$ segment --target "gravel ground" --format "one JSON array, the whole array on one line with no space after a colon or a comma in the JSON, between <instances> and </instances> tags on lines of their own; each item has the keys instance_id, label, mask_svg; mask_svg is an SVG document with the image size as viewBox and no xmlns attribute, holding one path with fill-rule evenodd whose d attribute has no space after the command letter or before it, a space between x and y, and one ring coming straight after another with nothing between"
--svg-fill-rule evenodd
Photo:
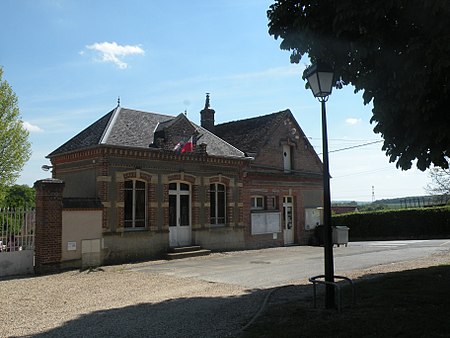
<instances>
[{"instance_id":1,"label":"gravel ground","mask_svg":"<svg viewBox=\"0 0 450 338\"><path fill-rule=\"evenodd\" d=\"M59 274L18 279L0 280L0 337L142 337L227 337L239 335L240 330L252 320L264 304L268 306L311 296L311 287L306 280L300 281L293 281L293 285L277 289L251 290L239 286L207 282L189 278L177 278L149 272L143 273L128 270L139 265L124 265L122 266L106 267L93 271L72 271ZM424 267L446 263L450 264L450 253L447 252L419 260L386 265L364 270L351 272L348 276L355 279L380 273Z\"/></svg>"},{"instance_id":2,"label":"gravel ground","mask_svg":"<svg viewBox=\"0 0 450 338\"><path fill-rule=\"evenodd\" d=\"M82 272L74 271L52 275L20 279L4 280L0 282L0 294L1 304L0 311L0 337L28 336L47 337L119 337L134 336L157 337L225 337L238 329L251 319L255 310L267 291L261 290L250 291L235 286L204 282L192 279L183 279L148 273L131 272L121 267L108 267L92 272Z\"/></svg>"}]
</instances>

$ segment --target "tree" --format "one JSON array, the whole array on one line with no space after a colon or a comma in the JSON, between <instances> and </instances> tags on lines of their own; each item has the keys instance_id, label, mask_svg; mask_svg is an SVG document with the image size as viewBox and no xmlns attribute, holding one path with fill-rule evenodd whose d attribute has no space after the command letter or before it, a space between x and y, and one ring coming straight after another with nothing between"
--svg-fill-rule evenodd
<instances>
[{"instance_id":1,"label":"tree","mask_svg":"<svg viewBox=\"0 0 450 338\"><path fill-rule=\"evenodd\" d=\"M298 63L303 55L308 55L313 63L320 60L334 66L336 79L342 79L341 83L354 85L355 92L362 91L364 104L373 103L371 123L375 123L374 130L384 138L383 149L391 162L396 162L396 166L404 170L410 169L414 160L421 171L433 164L443 168L449 168L445 157L450 155L450 115L448 111L450 104L450 22L450 2L441 0L388 0L380 1L358 0L278 0L268 9L269 34L282 40L280 48L291 51L291 62Z\"/></svg>"},{"instance_id":2,"label":"tree","mask_svg":"<svg viewBox=\"0 0 450 338\"><path fill-rule=\"evenodd\" d=\"M443 196L447 196L447 200L450 195L450 169L435 168L431 168L429 172L429 176L432 181L427 185L426 189L428 193L432 195Z\"/></svg>"},{"instance_id":3,"label":"tree","mask_svg":"<svg viewBox=\"0 0 450 338\"><path fill-rule=\"evenodd\" d=\"M26 185L14 185L12 186L6 187L5 192L5 196L3 201L0 205L3 205L3 207L11 207L18 208L35 207L35 189Z\"/></svg>"},{"instance_id":4,"label":"tree","mask_svg":"<svg viewBox=\"0 0 450 338\"><path fill-rule=\"evenodd\" d=\"M24 129L20 116L17 97L8 83L8 82L2 79L3 70L0 66L0 195L7 185L14 183L27 160L31 157L31 146L28 140L28 131Z\"/></svg>"}]
</instances>

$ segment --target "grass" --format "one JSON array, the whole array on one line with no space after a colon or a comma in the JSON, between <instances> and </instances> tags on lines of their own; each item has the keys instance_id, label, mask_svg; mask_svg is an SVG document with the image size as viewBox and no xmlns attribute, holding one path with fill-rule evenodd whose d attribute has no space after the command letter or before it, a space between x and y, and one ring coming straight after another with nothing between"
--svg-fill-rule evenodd
<instances>
[{"instance_id":1,"label":"grass","mask_svg":"<svg viewBox=\"0 0 450 338\"><path fill-rule=\"evenodd\" d=\"M390 337L450 337L450 265L442 265L426 268L390 273L359 280L355 285L356 291L356 303L354 307L345 307L341 313L321 308L313 309L311 298L301 302L280 304L269 306L264 314L250 327L243 333L242 338L279 337ZM344 295L344 299L349 299L350 295Z\"/></svg>"}]
</instances>

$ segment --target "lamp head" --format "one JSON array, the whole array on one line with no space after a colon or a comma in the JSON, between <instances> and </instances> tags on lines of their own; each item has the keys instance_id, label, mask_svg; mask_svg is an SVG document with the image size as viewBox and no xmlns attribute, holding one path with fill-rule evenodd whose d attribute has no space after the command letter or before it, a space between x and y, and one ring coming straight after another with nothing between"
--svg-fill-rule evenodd
<instances>
[{"instance_id":1,"label":"lamp head","mask_svg":"<svg viewBox=\"0 0 450 338\"><path fill-rule=\"evenodd\" d=\"M41 168L43 171L48 171L52 168L54 167L52 166L46 165L42 165Z\"/></svg>"},{"instance_id":2,"label":"lamp head","mask_svg":"<svg viewBox=\"0 0 450 338\"><path fill-rule=\"evenodd\" d=\"M318 98L324 98L330 95L332 91L333 83L333 78L334 74L333 70L331 66L325 63L319 61L305 69L303 76L307 81L312 91L314 96Z\"/></svg>"}]
</instances>

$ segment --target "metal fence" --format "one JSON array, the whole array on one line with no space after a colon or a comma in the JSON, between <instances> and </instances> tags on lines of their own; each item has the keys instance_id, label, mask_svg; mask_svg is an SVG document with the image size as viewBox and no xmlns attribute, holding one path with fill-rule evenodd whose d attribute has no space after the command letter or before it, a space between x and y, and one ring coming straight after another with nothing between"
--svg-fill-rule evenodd
<instances>
[{"instance_id":1,"label":"metal fence","mask_svg":"<svg viewBox=\"0 0 450 338\"><path fill-rule=\"evenodd\" d=\"M7 252L25 250L34 250L35 226L35 209L17 208L0 208L0 252Z\"/></svg>"}]
</instances>

